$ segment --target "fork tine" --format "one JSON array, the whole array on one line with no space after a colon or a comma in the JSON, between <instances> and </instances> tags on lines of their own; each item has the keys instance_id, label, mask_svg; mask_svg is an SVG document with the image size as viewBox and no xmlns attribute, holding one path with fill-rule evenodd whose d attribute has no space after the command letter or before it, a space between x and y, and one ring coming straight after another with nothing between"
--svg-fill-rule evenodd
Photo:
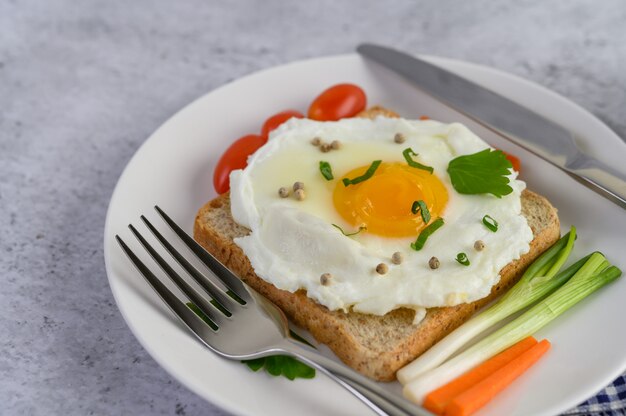
<instances>
[{"instance_id":1,"label":"fork tine","mask_svg":"<svg viewBox=\"0 0 626 416\"><path fill-rule=\"evenodd\" d=\"M195 281L203 287L218 304L231 313L234 313L237 309L241 307L239 303L235 301L220 288L185 259L185 257L169 243L157 229L150 223L146 217L142 215L141 219L152 233L179 264L193 277Z\"/></svg>"},{"instance_id":2,"label":"fork tine","mask_svg":"<svg viewBox=\"0 0 626 416\"><path fill-rule=\"evenodd\" d=\"M176 285L197 307L201 309L204 314L209 317L211 321L219 327L224 324L224 318L220 314L215 312L216 310L221 312L219 308L213 305L208 301L192 287L170 266L167 263L144 238L132 224L129 224L129 228L142 245L165 272L168 276Z\"/></svg>"},{"instance_id":3,"label":"fork tine","mask_svg":"<svg viewBox=\"0 0 626 416\"><path fill-rule=\"evenodd\" d=\"M235 275L212 255L208 252L186 233L162 210L156 205L155 209L173 230L205 265L237 296L246 303L252 300L251 296L237 276Z\"/></svg>"},{"instance_id":4,"label":"fork tine","mask_svg":"<svg viewBox=\"0 0 626 416\"><path fill-rule=\"evenodd\" d=\"M214 329L198 316L173 294L150 270L134 253L117 234L115 237L118 243L127 256L140 273L179 319L195 334L202 339L203 336L207 338L215 334ZM214 322L213 324L217 329L217 325Z\"/></svg>"}]
</instances>

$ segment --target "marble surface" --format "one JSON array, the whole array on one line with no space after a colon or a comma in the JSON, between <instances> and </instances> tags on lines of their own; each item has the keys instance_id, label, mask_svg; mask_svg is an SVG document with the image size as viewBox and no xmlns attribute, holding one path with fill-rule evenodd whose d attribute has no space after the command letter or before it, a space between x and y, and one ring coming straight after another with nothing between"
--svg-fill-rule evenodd
<instances>
[{"instance_id":1,"label":"marble surface","mask_svg":"<svg viewBox=\"0 0 626 416\"><path fill-rule=\"evenodd\" d=\"M532 80L558 92L591 111L622 136L626 137L626 4L622 0L588 1L420 1L368 2L327 0L311 2L237 1L35 1L3 0L0 4L0 262L0 414L7 415L67 414L72 415L172 414L225 415L223 411L194 395L160 368L136 341L117 310L107 283L103 262L102 235L107 204L122 168L149 134L178 109L205 92L253 71L304 58L352 51L358 42L369 41L392 45L411 52L458 58L499 68Z\"/></svg>"}]
</instances>

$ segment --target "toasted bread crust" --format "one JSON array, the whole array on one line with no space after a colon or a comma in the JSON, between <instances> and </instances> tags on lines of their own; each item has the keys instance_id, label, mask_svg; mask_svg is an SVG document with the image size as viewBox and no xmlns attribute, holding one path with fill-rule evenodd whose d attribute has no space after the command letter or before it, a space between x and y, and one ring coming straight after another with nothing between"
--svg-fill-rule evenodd
<instances>
[{"instance_id":1,"label":"toasted bread crust","mask_svg":"<svg viewBox=\"0 0 626 416\"><path fill-rule=\"evenodd\" d=\"M380 106L373 106L368 109L361 112L356 115L356 117L363 118L374 119L379 116L391 118L396 118L400 117L398 113Z\"/></svg>"},{"instance_id":2,"label":"toasted bread crust","mask_svg":"<svg viewBox=\"0 0 626 416\"><path fill-rule=\"evenodd\" d=\"M560 225L556 210L544 197L527 190L522 193L522 212L533 232L534 238L530 244L530 251L517 260L512 262L500 271L501 278L487 297L472 303L448 307L428 309L426 316L419 325L412 325L414 311L402 308L380 316L351 312L331 311L308 297L303 290L293 293L279 289L257 276L244 252L233 242L234 238L247 235L250 231L235 223L230 214L230 200L228 194L224 194L209 202L199 210L194 223L194 238L249 285L279 306L295 324L309 331L316 340L329 346L344 363L367 376L378 381L390 381L395 379L395 372L421 354L446 335L471 317L473 313L516 283L528 265L560 237ZM377 107L376 114L368 111L367 116L377 115L398 116L393 112Z\"/></svg>"}]
</instances>

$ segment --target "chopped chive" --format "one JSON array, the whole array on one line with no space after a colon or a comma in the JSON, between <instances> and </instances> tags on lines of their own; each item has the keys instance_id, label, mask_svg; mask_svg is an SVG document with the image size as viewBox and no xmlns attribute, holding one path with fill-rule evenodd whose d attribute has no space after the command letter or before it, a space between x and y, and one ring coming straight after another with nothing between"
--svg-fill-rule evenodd
<instances>
[{"instance_id":1,"label":"chopped chive","mask_svg":"<svg viewBox=\"0 0 626 416\"><path fill-rule=\"evenodd\" d=\"M332 169L329 163L325 161L320 161L319 164L319 168L322 175L326 180L330 180L334 179L333 172L332 174Z\"/></svg>"},{"instance_id":2,"label":"chopped chive","mask_svg":"<svg viewBox=\"0 0 626 416\"><path fill-rule=\"evenodd\" d=\"M490 216L489 215L485 215L482 219L483 224L490 230L495 233L498 229L498 222Z\"/></svg>"},{"instance_id":3,"label":"chopped chive","mask_svg":"<svg viewBox=\"0 0 626 416\"><path fill-rule=\"evenodd\" d=\"M425 224L429 222L431 217L430 213L426 204L423 200L418 200L413 202L411 209L412 214L417 214L419 211L421 214L421 216Z\"/></svg>"},{"instance_id":4,"label":"chopped chive","mask_svg":"<svg viewBox=\"0 0 626 416\"><path fill-rule=\"evenodd\" d=\"M413 160L412 156L417 156L418 154L414 152L411 148L406 148L402 153L409 166L420 169L425 170L431 173L432 174L434 170L432 167L421 164L420 163Z\"/></svg>"},{"instance_id":5,"label":"chopped chive","mask_svg":"<svg viewBox=\"0 0 626 416\"><path fill-rule=\"evenodd\" d=\"M462 252L457 254L456 261L465 266L469 266L470 264L470 262L467 256L464 252Z\"/></svg>"},{"instance_id":6,"label":"chopped chive","mask_svg":"<svg viewBox=\"0 0 626 416\"><path fill-rule=\"evenodd\" d=\"M411 248L417 251L421 250L429 237L431 235L439 228L445 224L443 218L438 218L434 221L424 229L420 233L415 242L410 244Z\"/></svg>"},{"instance_id":7,"label":"chopped chive","mask_svg":"<svg viewBox=\"0 0 626 416\"><path fill-rule=\"evenodd\" d=\"M354 185L364 181L372 177L375 172L381 163L381 160L376 160L372 162L372 163L365 173L362 175L353 179L343 178L343 182L346 187L349 185Z\"/></svg>"},{"instance_id":8,"label":"chopped chive","mask_svg":"<svg viewBox=\"0 0 626 416\"><path fill-rule=\"evenodd\" d=\"M358 234L362 231L367 229L368 228L364 226L360 226L358 230L358 231L350 233L346 233L341 227L335 224L330 224L339 230L341 231L341 233L345 236L353 236Z\"/></svg>"}]
</instances>

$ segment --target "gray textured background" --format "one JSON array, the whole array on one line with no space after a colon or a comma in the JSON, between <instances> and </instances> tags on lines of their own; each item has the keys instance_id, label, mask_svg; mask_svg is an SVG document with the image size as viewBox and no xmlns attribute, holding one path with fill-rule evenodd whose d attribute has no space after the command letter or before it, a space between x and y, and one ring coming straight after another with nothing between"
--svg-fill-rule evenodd
<instances>
[{"instance_id":1,"label":"gray textured background","mask_svg":"<svg viewBox=\"0 0 626 416\"><path fill-rule=\"evenodd\" d=\"M34 1L0 0L0 389L0 414L155 414L225 414L187 390L163 371L142 349L121 318L108 287L103 263L102 234L107 204L119 174L139 145L167 118L191 100L227 82L254 71L303 58L349 52L361 41L375 41L412 52L458 58L495 67L520 75L559 92L597 115L622 137L626 137L626 6L623 1L527 1L347 2L335 0L306 2L256 1Z\"/></svg>"}]
</instances>

